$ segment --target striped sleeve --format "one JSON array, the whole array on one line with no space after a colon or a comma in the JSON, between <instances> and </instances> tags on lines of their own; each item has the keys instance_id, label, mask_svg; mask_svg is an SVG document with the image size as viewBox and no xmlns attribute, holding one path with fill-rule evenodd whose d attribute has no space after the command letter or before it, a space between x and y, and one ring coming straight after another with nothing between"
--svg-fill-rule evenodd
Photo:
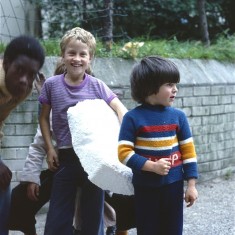
<instances>
[{"instance_id":1,"label":"striped sleeve","mask_svg":"<svg viewBox=\"0 0 235 235\"><path fill-rule=\"evenodd\" d=\"M197 161L197 157L195 147L190 129L189 124L185 116L184 122L180 128L179 135L179 145L182 158L183 162L183 165L184 177L186 180L192 178L198 178Z\"/></svg>"},{"instance_id":2,"label":"striped sleeve","mask_svg":"<svg viewBox=\"0 0 235 235\"><path fill-rule=\"evenodd\" d=\"M120 161L120 162L134 170L138 170L140 171L147 160L147 159L137 154L134 150L135 136L136 132L133 124L131 119L126 114L123 118L122 124L120 129L118 147L118 157Z\"/></svg>"}]
</instances>

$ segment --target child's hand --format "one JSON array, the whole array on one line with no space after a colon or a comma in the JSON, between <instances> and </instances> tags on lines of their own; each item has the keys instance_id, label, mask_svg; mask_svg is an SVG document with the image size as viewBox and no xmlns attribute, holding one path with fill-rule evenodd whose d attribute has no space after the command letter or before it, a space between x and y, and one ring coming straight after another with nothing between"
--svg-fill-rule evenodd
<instances>
[{"instance_id":1,"label":"child's hand","mask_svg":"<svg viewBox=\"0 0 235 235\"><path fill-rule=\"evenodd\" d=\"M154 162L153 168L153 172L154 172L160 175L166 175L168 174L171 167L170 159L168 158L163 158L161 159L157 160L159 161Z\"/></svg>"},{"instance_id":2,"label":"child's hand","mask_svg":"<svg viewBox=\"0 0 235 235\"><path fill-rule=\"evenodd\" d=\"M27 196L30 200L34 201L38 201L39 191L39 185L35 183L31 182L30 182L27 187Z\"/></svg>"},{"instance_id":3,"label":"child's hand","mask_svg":"<svg viewBox=\"0 0 235 235\"><path fill-rule=\"evenodd\" d=\"M39 94L40 94L42 87L46 79L45 78L44 74L40 72L37 74L37 76L35 82L35 87L38 93Z\"/></svg>"},{"instance_id":4,"label":"child's hand","mask_svg":"<svg viewBox=\"0 0 235 235\"><path fill-rule=\"evenodd\" d=\"M56 171L59 165L59 162L57 154L55 150L53 149L49 149L47 153L47 160L48 168L52 171Z\"/></svg>"},{"instance_id":5,"label":"child's hand","mask_svg":"<svg viewBox=\"0 0 235 235\"><path fill-rule=\"evenodd\" d=\"M191 207L198 198L198 194L197 190L195 186L195 181L196 180L193 179L189 180L187 188L185 194L185 199L184 197L186 204L187 202L187 207Z\"/></svg>"}]
</instances>

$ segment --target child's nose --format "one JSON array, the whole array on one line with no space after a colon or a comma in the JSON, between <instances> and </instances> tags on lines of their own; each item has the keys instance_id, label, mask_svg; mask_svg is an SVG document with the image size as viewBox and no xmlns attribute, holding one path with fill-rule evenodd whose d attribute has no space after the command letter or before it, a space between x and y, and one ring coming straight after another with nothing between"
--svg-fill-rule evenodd
<instances>
[{"instance_id":1,"label":"child's nose","mask_svg":"<svg viewBox=\"0 0 235 235\"><path fill-rule=\"evenodd\" d=\"M78 54L77 53L74 57L74 60L78 60L78 62L81 58L82 57Z\"/></svg>"},{"instance_id":2,"label":"child's nose","mask_svg":"<svg viewBox=\"0 0 235 235\"><path fill-rule=\"evenodd\" d=\"M173 92L178 92L178 89L176 85L174 85L173 88Z\"/></svg>"}]
</instances>

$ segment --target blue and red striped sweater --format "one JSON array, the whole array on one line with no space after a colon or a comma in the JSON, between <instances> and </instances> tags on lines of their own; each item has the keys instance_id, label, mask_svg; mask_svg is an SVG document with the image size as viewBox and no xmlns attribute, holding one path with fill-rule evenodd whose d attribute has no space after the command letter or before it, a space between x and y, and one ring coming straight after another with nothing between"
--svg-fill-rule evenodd
<instances>
[{"instance_id":1,"label":"blue and red striped sweater","mask_svg":"<svg viewBox=\"0 0 235 235\"><path fill-rule=\"evenodd\" d=\"M133 172L133 184L136 185L154 187L158 187L178 181L193 178L198 178L196 154L191 132L186 116L182 111L172 107L156 106L145 104L143 104L126 113L123 119L119 135L118 154L119 160L124 164L131 168ZM161 158L171 158L171 168L168 174L164 176L151 172L142 171L141 169L147 160L157 161Z\"/></svg>"}]
</instances>

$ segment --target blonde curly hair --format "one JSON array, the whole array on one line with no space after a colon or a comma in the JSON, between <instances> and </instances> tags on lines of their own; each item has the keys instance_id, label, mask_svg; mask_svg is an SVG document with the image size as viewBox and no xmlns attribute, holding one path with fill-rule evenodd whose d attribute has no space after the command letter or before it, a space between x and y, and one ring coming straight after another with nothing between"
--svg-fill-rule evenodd
<instances>
[{"instance_id":1,"label":"blonde curly hair","mask_svg":"<svg viewBox=\"0 0 235 235\"><path fill-rule=\"evenodd\" d=\"M74 39L80 40L82 42L86 44L89 48L89 50L91 58L93 58L95 53L96 47L96 41L94 36L89 32L79 27L76 27L66 32L62 38L60 44L61 53L63 54L65 51L66 47L71 40Z\"/></svg>"}]
</instances>

